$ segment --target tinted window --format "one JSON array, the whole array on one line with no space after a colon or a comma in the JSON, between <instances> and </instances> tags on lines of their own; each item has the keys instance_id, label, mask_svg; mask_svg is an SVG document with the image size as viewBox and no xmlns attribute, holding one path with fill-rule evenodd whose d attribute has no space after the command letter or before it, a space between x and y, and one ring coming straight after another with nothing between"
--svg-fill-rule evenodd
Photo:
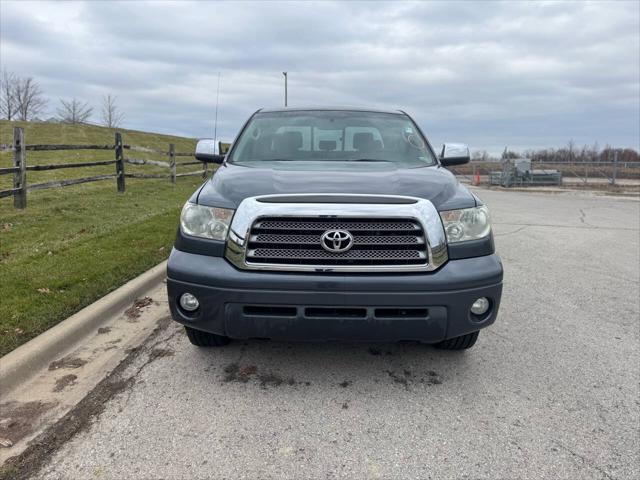
<instances>
[{"instance_id":1,"label":"tinted window","mask_svg":"<svg viewBox=\"0 0 640 480\"><path fill-rule=\"evenodd\" d=\"M408 116L401 114L349 111L291 111L287 112L264 112L255 115L237 142L228 161L235 163L246 163L268 161L385 161L399 163L405 166L426 166L435 164L435 160L424 140Z\"/></svg>"}]
</instances>

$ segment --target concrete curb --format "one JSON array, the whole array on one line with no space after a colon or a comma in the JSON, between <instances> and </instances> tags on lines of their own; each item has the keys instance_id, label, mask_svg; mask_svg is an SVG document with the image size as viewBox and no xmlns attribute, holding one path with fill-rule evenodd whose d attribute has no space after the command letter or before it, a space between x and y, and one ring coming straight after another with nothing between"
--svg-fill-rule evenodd
<instances>
[{"instance_id":1,"label":"concrete curb","mask_svg":"<svg viewBox=\"0 0 640 480\"><path fill-rule=\"evenodd\" d=\"M166 271L166 261L165 261L137 277L33 339L6 355L0 359L0 390L5 393L22 383L59 356L61 352L65 351L82 340L86 336L94 333L99 326L160 282L165 277Z\"/></svg>"}]
</instances>

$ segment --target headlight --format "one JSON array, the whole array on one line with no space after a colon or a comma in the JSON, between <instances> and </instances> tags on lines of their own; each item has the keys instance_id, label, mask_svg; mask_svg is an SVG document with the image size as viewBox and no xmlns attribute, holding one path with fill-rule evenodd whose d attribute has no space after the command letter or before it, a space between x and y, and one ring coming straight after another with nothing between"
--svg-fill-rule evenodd
<instances>
[{"instance_id":1,"label":"headlight","mask_svg":"<svg viewBox=\"0 0 640 480\"><path fill-rule=\"evenodd\" d=\"M441 217L446 234L448 243L452 243L478 239L486 237L491 232L489 210L485 205L478 207L472 208L439 212Z\"/></svg>"},{"instance_id":2,"label":"headlight","mask_svg":"<svg viewBox=\"0 0 640 480\"><path fill-rule=\"evenodd\" d=\"M226 240L229 227L234 211L229 209L210 207L195 204L188 202L184 205L181 214L181 227L183 232L189 235L217 240Z\"/></svg>"}]
</instances>

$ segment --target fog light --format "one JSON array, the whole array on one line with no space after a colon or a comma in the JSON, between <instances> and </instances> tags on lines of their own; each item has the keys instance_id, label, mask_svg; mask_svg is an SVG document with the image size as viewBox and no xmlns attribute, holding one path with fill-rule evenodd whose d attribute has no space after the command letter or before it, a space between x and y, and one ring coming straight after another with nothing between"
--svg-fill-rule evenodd
<instances>
[{"instance_id":1,"label":"fog light","mask_svg":"<svg viewBox=\"0 0 640 480\"><path fill-rule=\"evenodd\" d=\"M185 311L192 312L198 309L199 305L197 298L193 295L189 293L184 293L180 298L180 305Z\"/></svg>"},{"instance_id":2,"label":"fog light","mask_svg":"<svg viewBox=\"0 0 640 480\"><path fill-rule=\"evenodd\" d=\"M490 304L489 300L485 297L480 297L473 303L470 310L474 314L479 316L485 314L489 309Z\"/></svg>"}]
</instances>

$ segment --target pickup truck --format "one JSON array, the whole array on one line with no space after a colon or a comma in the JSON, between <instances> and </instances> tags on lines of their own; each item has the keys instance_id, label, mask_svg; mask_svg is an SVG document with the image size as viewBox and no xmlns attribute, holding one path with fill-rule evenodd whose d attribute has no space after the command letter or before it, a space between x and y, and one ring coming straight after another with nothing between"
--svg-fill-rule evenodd
<instances>
[{"instance_id":1,"label":"pickup truck","mask_svg":"<svg viewBox=\"0 0 640 480\"><path fill-rule=\"evenodd\" d=\"M437 156L417 124L403 111L344 108L285 108L257 110L246 122L226 155L216 154L213 140L199 140L195 155L198 160L221 164L213 176L193 194L182 209L177 237L167 265L168 298L173 319L184 325L190 342L197 346L223 346L233 339L261 338L290 341L357 341L378 342L417 341L456 351L473 347L481 329L495 322L501 298L503 273L502 263L495 251L488 208L445 167L469 162L469 149L463 144L445 144Z\"/></svg>"}]
</instances>

